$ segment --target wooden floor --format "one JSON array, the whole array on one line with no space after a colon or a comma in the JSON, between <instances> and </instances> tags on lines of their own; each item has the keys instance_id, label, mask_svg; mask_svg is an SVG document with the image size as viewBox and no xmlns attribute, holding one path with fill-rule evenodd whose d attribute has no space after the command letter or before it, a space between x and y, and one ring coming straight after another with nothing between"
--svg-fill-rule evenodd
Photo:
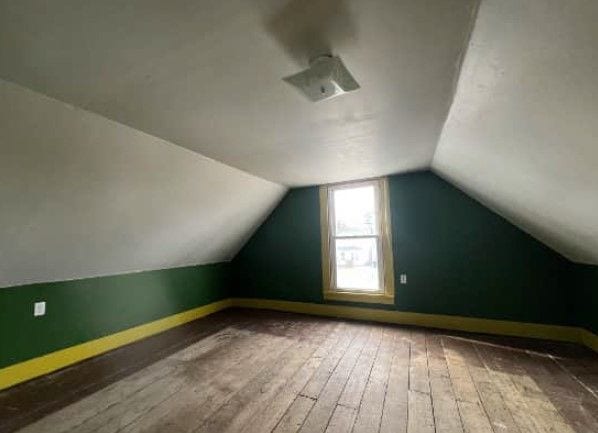
<instances>
[{"instance_id":1,"label":"wooden floor","mask_svg":"<svg viewBox=\"0 0 598 433\"><path fill-rule=\"evenodd\" d=\"M0 393L0 430L30 432L212 432L362 432L407 433L598 432L598 356L579 346L526 340L472 335L318 318L283 313L229 310L45 377Z\"/></svg>"}]
</instances>

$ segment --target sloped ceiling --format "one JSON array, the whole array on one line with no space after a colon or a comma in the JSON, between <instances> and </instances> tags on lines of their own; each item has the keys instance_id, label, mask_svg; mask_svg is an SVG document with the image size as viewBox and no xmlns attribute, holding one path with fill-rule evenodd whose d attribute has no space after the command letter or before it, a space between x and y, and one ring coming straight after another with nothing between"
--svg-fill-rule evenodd
<instances>
[{"instance_id":1,"label":"sloped ceiling","mask_svg":"<svg viewBox=\"0 0 598 433\"><path fill-rule=\"evenodd\" d=\"M68 279L224 261L230 259L283 195L285 188L204 157L198 154L96 115L0 80L0 287L36 282Z\"/></svg>"},{"instance_id":2,"label":"sloped ceiling","mask_svg":"<svg viewBox=\"0 0 598 433\"><path fill-rule=\"evenodd\" d=\"M220 0L103 0L99 1L57 0L50 2L0 0L0 77L73 104L272 181L292 186L347 180L429 167L449 107L461 57L473 19L476 0ZM300 19L302 9L320 11L333 10L329 19L316 13L305 20L319 24L296 36L310 44L310 36L322 30L333 53L340 55L363 88L352 95L316 104L311 103L281 79L306 67L308 59L285 47L273 33L271 22L287 14L277 27L294 26ZM331 22L346 31L323 31Z\"/></svg>"},{"instance_id":3,"label":"sloped ceiling","mask_svg":"<svg viewBox=\"0 0 598 433\"><path fill-rule=\"evenodd\" d=\"M594 0L484 0L481 4L469 47L464 61L456 95L441 137L433 163L434 170L544 242L574 261L598 264L598 2Z\"/></svg>"},{"instance_id":4,"label":"sloped ceiling","mask_svg":"<svg viewBox=\"0 0 598 433\"><path fill-rule=\"evenodd\" d=\"M228 259L285 191L284 187L263 179L290 186L317 184L383 175L428 167L572 260L598 264L598 25L598 2L591 0L483 0L478 12L477 0L228 0L147 0L82 2L77 0L57 0L52 2L0 0L0 77L58 100L3 82L0 109L0 199L4 205L0 218L0 245L12 245L15 251L0 250L0 285L122 272ZM346 31L326 34L331 51L341 56L363 88L353 94L316 104L310 103L280 79L305 67L308 61L275 36L272 20L303 4L315 6L321 2L341 8ZM88 111L67 106L58 99Z\"/></svg>"}]
</instances>

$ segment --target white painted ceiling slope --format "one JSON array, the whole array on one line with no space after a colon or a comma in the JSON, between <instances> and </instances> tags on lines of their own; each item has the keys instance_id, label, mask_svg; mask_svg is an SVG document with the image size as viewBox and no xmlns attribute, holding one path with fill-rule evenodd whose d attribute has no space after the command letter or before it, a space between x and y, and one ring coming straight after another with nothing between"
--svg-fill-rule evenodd
<instances>
[{"instance_id":1,"label":"white painted ceiling slope","mask_svg":"<svg viewBox=\"0 0 598 433\"><path fill-rule=\"evenodd\" d=\"M144 133L7 82L0 79L0 287L47 281L62 280L225 261L233 256L285 193L284 187L240 171Z\"/></svg>"},{"instance_id":2,"label":"white painted ceiling slope","mask_svg":"<svg viewBox=\"0 0 598 433\"><path fill-rule=\"evenodd\" d=\"M440 140L432 166L434 170L533 235L574 261L598 264L598 0L483 0L463 65L456 95Z\"/></svg>"},{"instance_id":3,"label":"white painted ceiling slope","mask_svg":"<svg viewBox=\"0 0 598 433\"><path fill-rule=\"evenodd\" d=\"M460 59L465 48L475 9L476 0L171 0L104 0L100 1L56 0L51 2L0 0L0 77L99 114L269 180L291 186L326 183L429 167L450 104ZM320 54L322 32L334 54L339 54L362 87L356 94L312 105L281 78L307 67L307 56ZM271 28L294 26L303 18L293 11L305 8L337 8L331 19L337 28L320 32L328 20L310 15L304 44L314 46L312 53L285 49ZM318 23L310 29L312 18Z\"/></svg>"},{"instance_id":4,"label":"white painted ceiling slope","mask_svg":"<svg viewBox=\"0 0 598 433\"><path fill-rule=\"evenodd\" d=\"M333 53L341 56L363 88L351 95L313 105L280 79L307 66L306 53L281 44L272 23L290 5L326 3L326 0L228 0L147 0L82 2L75 0L58 0L51 2L0 0L0 77L86 109L272 181L292 186L356 179L429 167L514 223L574 261L598 264L598 24L597 0L483 0L476 19L476 0L327 0L342 9L343 31L324 32ZM319 31L304 44L318 46ZM467 52L460 76L457 71L466 48ZM475 18L475 26L469 47L467 43Z\"/></svg>"}]
</instances>

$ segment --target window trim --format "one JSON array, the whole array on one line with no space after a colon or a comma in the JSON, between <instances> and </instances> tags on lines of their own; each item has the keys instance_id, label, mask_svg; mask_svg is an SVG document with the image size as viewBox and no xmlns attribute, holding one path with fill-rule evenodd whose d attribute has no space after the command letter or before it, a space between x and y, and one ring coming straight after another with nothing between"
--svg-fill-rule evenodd
<instances>
[{"instance_id":1,"label":"window trim","mask_svg":"<svg viewBox=\"0 0 598 433\"><path fill-rule=\"evenodd\" d=\"M320 214L322 257L323 296L325 300L388 304L393 304L395 291L392 245L392 237L387 178L378 178L355 181L320 186ZM332 242L336 239L332 235L331 218L333 210L330 205L331 191L336 189L357 187L368 184L375 184L379 190L377 199L379 223L379 255L382 259L379 263L383 290L374 293L357 290L339 290L334 287L333 279L335 274L335 258L332 249Z\"/></svg>"}]
</instances>

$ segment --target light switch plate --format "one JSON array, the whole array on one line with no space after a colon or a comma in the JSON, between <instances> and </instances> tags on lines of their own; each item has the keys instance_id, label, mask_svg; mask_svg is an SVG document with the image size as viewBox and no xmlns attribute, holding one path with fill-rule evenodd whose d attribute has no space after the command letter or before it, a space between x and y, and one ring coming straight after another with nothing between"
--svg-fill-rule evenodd
<instances>
[{"instance_id":1,"label":"light switch plate","mask_svg":"<svg viewBox=\"0 0 598 433\"><path fill-rule=\"evenodd\" d=\"M407 284L407 275L405 274L400 274L400 283L403 284Z\"/></svg>"},{"instance_id":2,"label":"light switch plate","mask_svg":"<svg viewBox=\"0 0 598 433\"><path fill-rule=\"evenodd\" d=\"M34 316L44 316L46 312L46 302L44 301L40 301L42 302L35 302L34 305Z\"/></svg>"}]
</instances>

